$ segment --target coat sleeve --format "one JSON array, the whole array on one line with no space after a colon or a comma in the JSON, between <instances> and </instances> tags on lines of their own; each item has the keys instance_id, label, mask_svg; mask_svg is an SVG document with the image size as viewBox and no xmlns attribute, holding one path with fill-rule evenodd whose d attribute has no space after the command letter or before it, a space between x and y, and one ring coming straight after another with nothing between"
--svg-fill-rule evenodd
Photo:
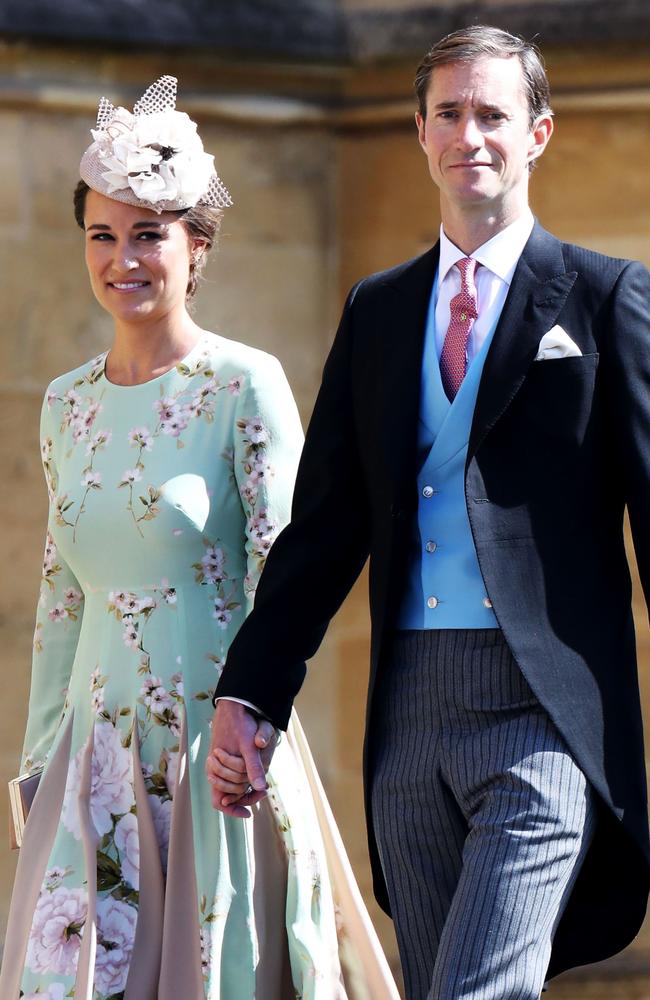
<instances>
[{"instance_id":1,"label":"coat sleeve","mask_svg":"<svg viewBox=\"0 0 650 1000\"><path fill-rule=\"evenodd\" d=\"M254 610L238 633L228 653L227 661L214 697L236 697L257 705L278 727L286 728L293 700L305 678L306 660L316 652L330 621L362 569L369 551L369 518L354 426L352 382L353 314L357 285L348 298L335 340L325 366L322 383L308 429L298 472L289 525L281 532L270 553L256 595Z\"/></svg>"},{"instance_id":2,"label":"coat sleeve","mask_svg":"<svg viewBox=\"0 0 650 1000\"><path fill-rule=\"evenodd\" d=\"M41 451L49 498L49 512L33 646L32 671L28 715L22 759L22 770L27 771L43 765L46 761L63 714L69 681L82 621L84 597L80 584L57 548L54 538L58 509L66 501L57 495L57 468L54 441L55 435L46 395L41 417Z\"/></svg>"},{"instance_id":3,"label":"coat sleeve","mask_svg":"<svg viewBox=\"0 0 650 1000\"><path fill-rule=\"evenodd\" d=\"M650 610L650 519L648 515L650 500L650 273L640 262L629 262L621 273L613 291L610 314L607 319L608 337L607 352L610 392L609 420L614 430L614 445L620 466L624 500L627 506L636 557L647 606Z\"/></svg>"}]
</instances>

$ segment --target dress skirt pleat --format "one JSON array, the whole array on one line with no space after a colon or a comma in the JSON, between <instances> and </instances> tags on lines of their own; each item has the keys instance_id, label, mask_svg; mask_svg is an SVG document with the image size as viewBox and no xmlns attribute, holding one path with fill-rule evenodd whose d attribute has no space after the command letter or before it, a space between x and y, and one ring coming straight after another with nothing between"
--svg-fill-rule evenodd
<instances>
[{"instance_id":1,"label":"dress skirt pleat","mask_svg":"<svg viewBox=\"0 0 650 1000\"><path fill-rule=\"evenodd\" d=\"M0 997L7 1000L18 998L32 924L53 842L57 831L65 792L70 754L73 721L71 713L61 733L58 744L42 777L32 804L19 855L10 907L10 913L4 945L2 969L0 973Z\"/></svg>"},{"instance_id":2,"label":"dress skirt pleat","mask_svg":"<svg viewBox=\"0 0 650 1000\"><path fill-rule=\"evenodd\" d=\"M124 1000L156 1000L160 973L163 935L164 884L158 844L143 775L140 755L139 740L134 738L132 743L135 797L138 825L140 868L139 891L139 908L133 955L131 962L124 996Z\"/></svg>"}]
</instances>

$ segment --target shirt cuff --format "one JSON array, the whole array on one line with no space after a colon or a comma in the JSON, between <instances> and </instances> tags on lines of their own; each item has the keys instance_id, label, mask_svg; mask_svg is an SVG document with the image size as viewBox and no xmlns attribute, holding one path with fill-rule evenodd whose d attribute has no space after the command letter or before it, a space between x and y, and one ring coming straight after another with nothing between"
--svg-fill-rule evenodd
<instances>
[{"instance_id":1,"label":"shirt cuff","mask_svg":"<svg viewBox=\"0 0 650 1000\"><path fill-rule=\"evenodd\" d=\"M220 696L214 699L215 708L218 701L225 700L238 703L248 708L261 718L270 721L266 715L255 705L243 699L230 696Z\"/></svg>"}]
</instances>

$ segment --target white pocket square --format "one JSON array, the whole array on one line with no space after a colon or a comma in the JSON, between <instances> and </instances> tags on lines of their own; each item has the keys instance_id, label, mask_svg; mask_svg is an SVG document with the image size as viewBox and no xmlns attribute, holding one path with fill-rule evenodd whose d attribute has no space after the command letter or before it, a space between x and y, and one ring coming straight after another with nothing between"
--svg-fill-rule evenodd
<instances>
[{"instance_id":1,"label":"white pocket square","mask_svg":"<svg viewBox=\"0 0 650 1000\"><path fill-rule=\"evenodd\" d=\"M582 356L582 352L561 326L555 325L544 335L540 341L537 353L534 360L538 361L555 359L569 357Z\"/></svg>"}]
</instances>

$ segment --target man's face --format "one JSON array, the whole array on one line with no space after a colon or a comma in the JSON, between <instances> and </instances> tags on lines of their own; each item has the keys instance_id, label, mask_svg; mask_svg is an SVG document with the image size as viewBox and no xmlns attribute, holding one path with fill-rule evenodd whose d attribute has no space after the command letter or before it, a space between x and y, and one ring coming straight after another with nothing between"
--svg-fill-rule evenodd
<instances>
[{"instance_id":1,"label":"man's face","mask_svg":"<svg viewBox=\"0 0 650 1000\"><path fill-rule=\"evenodd\" d=\"M420 143L427 156L431 176L440 190L443 211L446 203L461 210L481 205L490 210L520 208L527 203L528 163L543 152L552 130L552 118L543 115L531 128L521 65L517 57L503 58L483 57L471 62L456 62L434 69L428 89L426 121L418 112L416 119Z\"/></svg>"}]
</instances>

